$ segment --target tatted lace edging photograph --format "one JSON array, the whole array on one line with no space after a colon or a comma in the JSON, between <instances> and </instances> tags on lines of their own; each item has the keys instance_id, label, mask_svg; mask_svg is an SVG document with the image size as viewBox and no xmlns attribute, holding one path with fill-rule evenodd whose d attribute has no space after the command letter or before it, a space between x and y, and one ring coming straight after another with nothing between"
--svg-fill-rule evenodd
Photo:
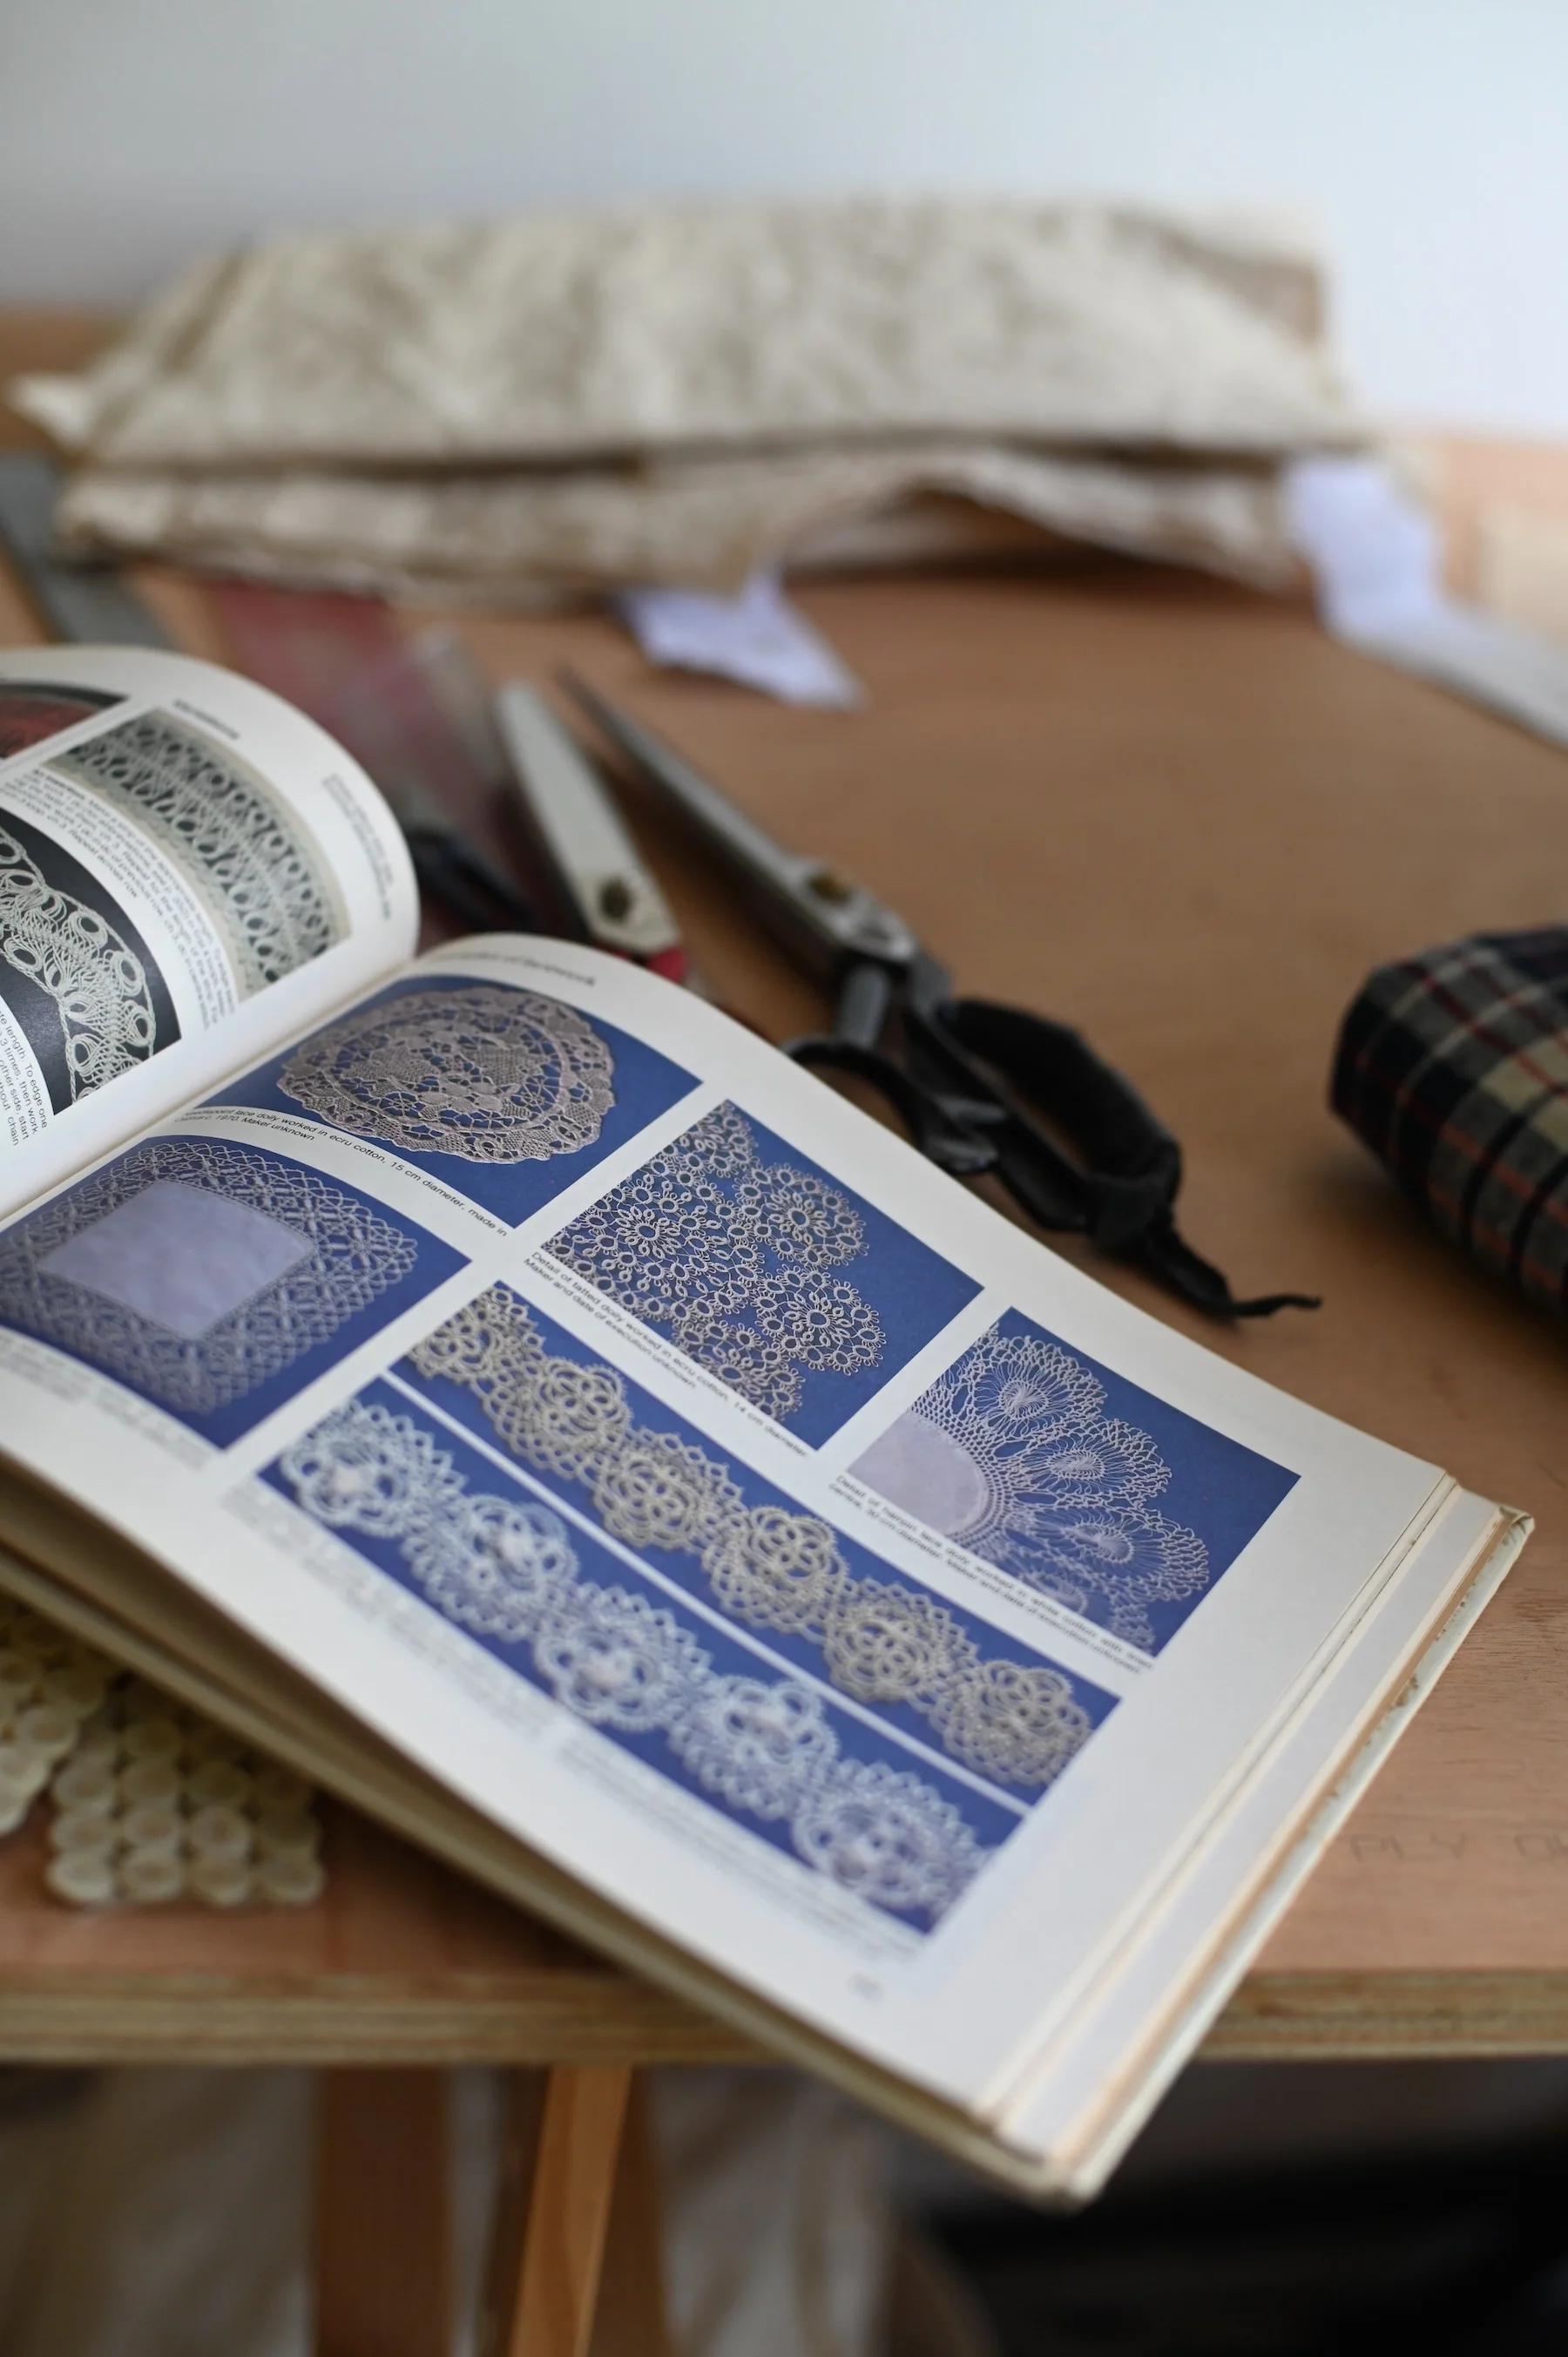
<instances>
[{"instance_id":1,"label":"tatted lace edging photograph","mask_svg":"<svg viewBox=\"0 0 1568 2357\"><path fill-rule=\"evenodd\" d=\"M514 1226L520 1225L697 1087L696 1077L633 1036L544 992L502 980L430 973L394 983L224 1090L214 1101L281 1112L379 1144Z\"/></svg>"},{"instance_id":2,"label":"tatted lace edging photograph","mask_svg":"<svg viewBox=\"0 0 1568 2357\"><path fill-rule=\"evenodd\" d=\"M852 1466L854 1476L930 1529L1150 1656L1160 1652L1277 1508L1299 1477L1111 1371L1012 1310L934 1382Z\"/></svg>"},{"instance_id":3,"label":"tatted lace edging photograph","mask_svg":"<svg viewBox=\"0 0 1568 2357\"><path fill-rule=\"evenodd\" d=\"M36 1058L52 1111L58 1114L179 1039L180 1025L171 995L147 942L116 899L45 830L0 808L0 1003L22 1029Z\"/></svg>"},{"instance_id":4,"label":"tatted lace edging photograph","mask_svg":"<svg viewBox=\"0 0 1568 2357\"><path fill-rule=\"evenodd\" d=\"M46 758L48 770L128 817L185 878L219 935L242 999L322 954L348 933L347 911L328 863L303 820L243 757L182 717L158 710L134 716L70 748Z\"/></svg>"},{"instance_id":5,"label":"tatted lace edging photograph","mask_svg":"<svg viewBox=\"0 0 1568 2357\"><path fill-rule=\"evenodd\" d=\"M979 1293L977 1283L732 1103L724 1103L568 1224L546 1251L763 1413L812 1446L823 1443Z\"/></svg>"},{"instance_id":6,"label":"tatted lace edging photograph","mask_svg":"<svg viewBox=\"0 0 1568 2357\"><path fill-rule=\"evenodd\" d=\"M499 1663L591 1730L731 1822L857 1899L925 1932L935 1927L1022 1819L1017 1806L922 1757L718 1620L699 1613L424 1412L400 1387L374 1382L289 1446L262 1476L274 1490Z\"/></svg>"},{"instance_id":7,"label":"tatted lace edging photograph","mask_svg":"<svg viewBox=\"0 0 1568 2357\"><path fill-rule=\"evenodd\" d=\"M115 1379L218 1447L230 1445L341 1357L465 1265L460 1254L354 1189L270 1151L204 1137L164 1137L135 1146L0 1234L0 1326L15 1329Z\"/></svg>"},{"instance_id":8,"label":"tatted lace edging photograph","mask_svg":"<svg viewBox=\"0 0 1568 2357\"><path fill-rule=\"evenodd\" d=\"M489 1446L666 1583L752 1635L790 1667L871 1711L889 1732L941 1754L1015 1807L1036 1803L1071 1764L1114 1705L1110 1694L894 1566L725 1450L507 1286L499 1283L453 1312L397 1363L392 1381Z\"/></svg>"}]
</instances>

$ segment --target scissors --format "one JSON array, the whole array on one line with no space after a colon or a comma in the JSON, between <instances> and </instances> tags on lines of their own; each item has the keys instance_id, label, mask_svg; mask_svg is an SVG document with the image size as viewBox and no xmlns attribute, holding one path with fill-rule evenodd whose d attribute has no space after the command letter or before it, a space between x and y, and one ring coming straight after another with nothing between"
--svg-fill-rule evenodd
<instances>
[{"instance_id":1,"label":"scissors","mask_svg":"<svg viewBox=\"0 0 1568 2357\"><path fill-rule=\"evenodd\" d=\"M918 1149L951 1176L995 1178L1042 1230L1083 1234L1101 1249L1139 1264L1186 1302L1219 1318L1262 1317L1285 1307L1316 1308L1316 1297L1294 1292L1238 1299L1222 1273L1182 1239L1174 1216L1182 1171L1181 1147L1135 1090L1070 1027L1023 1009L955 995L949 974L897 911L824 860L788 850L660 737L570 671L561 683L631 771L704 840L764 923L800 963L835 992L833 1028L787 1042L783 1051L806 1067L851 1075L876 1090L899 1115Z\"/></svg>"}]
</instances>

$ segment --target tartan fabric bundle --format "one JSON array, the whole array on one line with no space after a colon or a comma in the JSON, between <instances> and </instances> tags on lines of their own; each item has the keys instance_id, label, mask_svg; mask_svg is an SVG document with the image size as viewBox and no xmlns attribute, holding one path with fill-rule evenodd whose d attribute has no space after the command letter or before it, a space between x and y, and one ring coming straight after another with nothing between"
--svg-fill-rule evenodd
<instances>
[{"instance_id":1,"label":"tartan fabric bundle","mask_svg":"<svg viewBox=\"0 0 1568 2357\"><path fill-rule=\"evenodd\" d=\"M1332 1105L1454 1240L1485 1265L1559 1311L1568 1308L1568 926L1475 937L1379 969L1370 976L1347 1015L1337 1050L1332 1082Z\"/></svg>"}]
</instances>

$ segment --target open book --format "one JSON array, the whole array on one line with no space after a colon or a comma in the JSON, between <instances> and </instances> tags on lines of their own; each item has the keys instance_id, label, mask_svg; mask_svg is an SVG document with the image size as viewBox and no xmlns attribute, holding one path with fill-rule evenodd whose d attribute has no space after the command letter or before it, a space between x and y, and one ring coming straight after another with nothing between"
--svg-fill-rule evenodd
<instances>
[{"instance_id":1,"label":"open book","mask_svg":"<svg viewBox=\"0 0 1568 2357\"><path fill-rule=\"evenodd\" d=\"M1514 1555L1527 1525L1423 1464L1269 1388L1105 1292L714 1008L631 966L564 942L481 937L414 960L415 888L398 831L368 780L316 726L252 684L173 655L48 651L0 659L0 1582L479 1878L1030 2193L1090 2192L1195 2041Z\"/></svg>"}]
</instances>

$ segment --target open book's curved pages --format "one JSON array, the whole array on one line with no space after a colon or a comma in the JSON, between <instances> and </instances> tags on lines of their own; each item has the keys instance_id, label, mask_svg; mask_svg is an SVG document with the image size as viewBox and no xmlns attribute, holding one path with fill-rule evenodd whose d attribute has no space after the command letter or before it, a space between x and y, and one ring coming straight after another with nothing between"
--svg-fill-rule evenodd
<instances>
[{"instance_id":1,"label":"open book's curved pages","mask_svg":"<svg viewBox=\"0 0 1568 2357\"><path fill-rule=\"evenodd\" d=\"M0 1226L1 1531L53 1575L52 1609L107 1612L188 1689L388 1820L1033 2191L1086 2190L1210 2017L1324 1835L1518 1545L1519 1524L1423 1464L1277 1393L1103 1291L712 1006L628 964L561 942L481 938L403 963L401 870L373 903L378 813L331 782L314 731L285 776L212 725L243 705L187 678L182 697L68 718L0 772L0 817L22 828L11 888L29 927L67 887L31 850L52 810L113 811L173 911L174 885L206 911L189 953L233 998L199 1046L224 1064L207 1097L151 1123L145 1091L186 1045L143 1047L157 1017L140 950L103 907L61 922L75 963L57 994L29 974L31 1023L79 1091L41 1135L81 1146L69 1181ZM364 982L326 1006L306 995L360 959Z\"/></svg>"}]
</instances>

